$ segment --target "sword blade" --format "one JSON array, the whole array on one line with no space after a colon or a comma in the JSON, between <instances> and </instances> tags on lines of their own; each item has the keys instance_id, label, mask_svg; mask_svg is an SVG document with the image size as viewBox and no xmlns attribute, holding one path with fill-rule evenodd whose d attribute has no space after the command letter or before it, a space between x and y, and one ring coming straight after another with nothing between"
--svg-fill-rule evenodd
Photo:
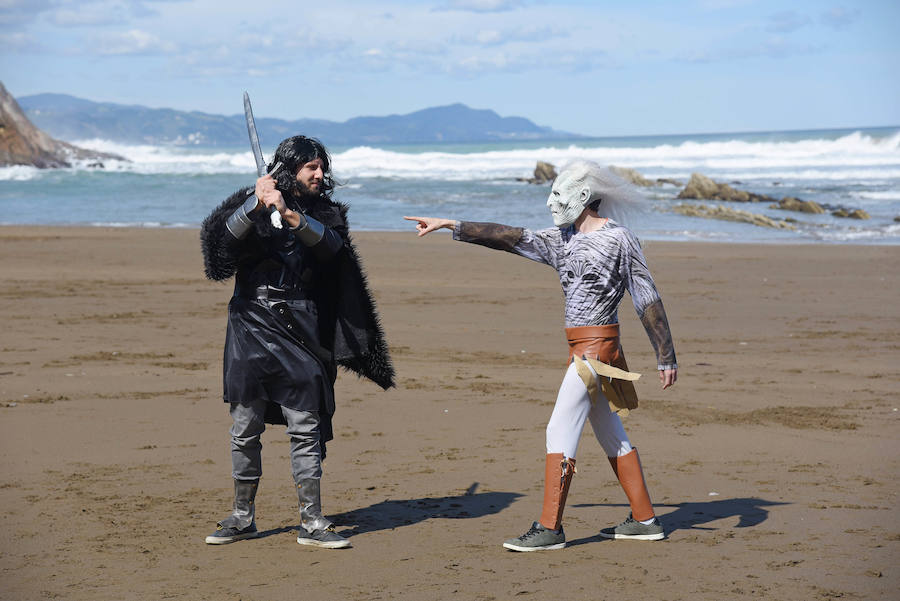
<instances>
[{"instance_id":1,"label":"sword blade","mask_svg":"<svg viewBox=\"0 0 900 601\"><path fill-rule=\"evenodd\" d=\"M262 153L253 115L252 109L248 93L245 91L243 97L244 107L249 139L256 164L258 176L261 177L266 174L266 163Z\"/></svg>"},{"instance_id":2,"label":"sword blade","mask_svg":"<svg viewBox=\"0 0 900 601\"><path fill-rule=\"evenodd\" d=\"M251 105L248 93L245 90L243 97L245 116L247 124L248 134L254 159L256 163L258 176L261 177L267 174L266 163L262 153L256 128ZM269 210L271 222L274 227L278 229L282 229L282 223L281 216L274 206L270 206ZM282 163L278 163L273 169L272 173L278 170Z\"/></svg>"}]
</instances>

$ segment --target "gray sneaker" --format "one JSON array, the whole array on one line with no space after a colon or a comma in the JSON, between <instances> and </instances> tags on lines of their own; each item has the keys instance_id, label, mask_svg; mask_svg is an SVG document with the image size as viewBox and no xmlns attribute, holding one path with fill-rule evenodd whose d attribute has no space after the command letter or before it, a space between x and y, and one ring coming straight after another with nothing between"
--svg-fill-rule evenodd
<instances>
[{"instance_id":1,"label":"gray sneaker","mask_svg":"<svg viewBox=\"0 0 900 601\"><path fill-rule=\"evenodd\" d=\"M297 539L297 544L313 546L330 549L345 548L351 547L350 541L342 537L335 532L333 525L323 529L317 529L310 532L306 531L302 526L300 529L300 533Z\"/></svg>"},{"instance_id":2,"label":"gray sneaker","mask_svg":"<svg viewBox=\"0 0 900 601\"><path fill-rule=\"evenodd\" d=\"M620 524L614 527L602 529L599 534L604 538L617 539L648 540L660 540L665 538L664 530L658 519L654 516L652 524L647 525L633 519L630 513L628 518Z\"/></svg>"},{"instance_id":3,"label":"gray sneaker","mask_svg":"<svg viewBox=\"0 0 900 601\"><path fill-rule=\"evenodd\" d=\"M250 538L254 538L258 536L258 532L255 523L251 523L247 528L241 529L234 527L223 526L219 524L216 531L205 538L205 543L217 545L222 544L226 544Z\"/></svg>"},{"instance_id":4,"label":"gray sneaker","mask_svg":"<svg viewBox=\"0 0 900 601\"><path fill-rule=\"evenodd\" d=\"M529 530L524 534L514 539L510 539L503 543L503 547L512 551L525 552L544 550L553 550L565 548L565 535L562 526L557 530L552 530L545 527L538 522L534 522Z\"/></svg>"}]
</instances>

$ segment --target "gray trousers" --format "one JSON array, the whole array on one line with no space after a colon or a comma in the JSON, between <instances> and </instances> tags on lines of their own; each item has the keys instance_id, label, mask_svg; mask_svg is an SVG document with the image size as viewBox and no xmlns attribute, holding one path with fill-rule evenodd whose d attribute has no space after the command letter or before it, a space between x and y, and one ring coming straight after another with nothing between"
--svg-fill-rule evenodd
<instances>
[{"instance_id":1,"label":"gray trousers","mask_svg":"<svg viewBox=\"0 0 900 601\"><path fill-rule=\"evenodd\" d=\"M260 438L266 427L264 420L266 401L260 400L247 403L230 403L230 412L233 422L231 429L231 454L234 480L258 480L262 474L261 450L262 446ZM291 437L290 458L294 482L299 485L301 481L311 478L321 478L322 470L319 424L319 412L303 412L281 407L284 416L287 422L286 433Z\"/></svg>"}]
</instances>

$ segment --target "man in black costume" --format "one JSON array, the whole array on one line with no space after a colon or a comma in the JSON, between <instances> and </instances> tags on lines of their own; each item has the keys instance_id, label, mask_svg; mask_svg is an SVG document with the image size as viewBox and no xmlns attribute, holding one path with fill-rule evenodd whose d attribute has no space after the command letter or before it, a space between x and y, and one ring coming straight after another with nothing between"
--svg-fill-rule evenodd
<instances>
[{"instance_id":1,"label":"man in black costume","mask_svg":"<svg viewBox=\"0 0 900 601\"><path fill-rule=\"evenodd\" d=\"M267 423L284 423L291 440L291 466L298 493L301 522L297 543L328 548L347 548L351 543L336 533L331 522L322 515L320 485L326 442L332 439L332 419L335 409L333 385L338 364L387 388L393 386L394 372L376 310L347 227L347 206L331 199L334 184L328 152L318 140L296 135L280 143L268 171L280 162L281 170L258 179L254 189L241 189L223 202L202 222L201 237L206 276L216 281L235 276L234 294L229 304L224 359L224 402L231 404L231 452L235 493L233 511L205 541L209 544L223 544L257 536L255 521L255 496L262 472L260 437ZM268 214L276 209L282 217L284 228L273 227Z\"/></svg>"}]
</instances>

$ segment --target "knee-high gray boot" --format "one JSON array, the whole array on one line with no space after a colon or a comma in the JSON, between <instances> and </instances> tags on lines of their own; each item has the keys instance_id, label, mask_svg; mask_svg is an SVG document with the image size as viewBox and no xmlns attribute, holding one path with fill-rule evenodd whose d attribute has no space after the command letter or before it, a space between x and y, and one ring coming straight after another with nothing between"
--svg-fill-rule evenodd
<instances>
[{"instance_id":1,"label":"knee-high gray boot","mask_svg":"<svg viewBox=\"0 0 900 601\"><path fill-rule=\"evenodd\" d=\"M352 546L350 542L334 532L333 524L322 515L321 498L321 478L306 478L300 480L297 484L301 526L297 540L298 544L316 546L326 548L344 548Z\"/></svg>"},{"instance_id":2,"label":"knee-high gray boot","mask_svg":"<svg viewBox=\"0 0 900 601\"><path fill-rule=\"evenodd\" d=\"M216 531L205 538L205 543L210 544L225 544L244 539L256 537L258 533L255 523L255 498L258 487L259 480L240 480L234 479L234 506L232 514L218 523Z\"/></svg>"}]
</instances>

